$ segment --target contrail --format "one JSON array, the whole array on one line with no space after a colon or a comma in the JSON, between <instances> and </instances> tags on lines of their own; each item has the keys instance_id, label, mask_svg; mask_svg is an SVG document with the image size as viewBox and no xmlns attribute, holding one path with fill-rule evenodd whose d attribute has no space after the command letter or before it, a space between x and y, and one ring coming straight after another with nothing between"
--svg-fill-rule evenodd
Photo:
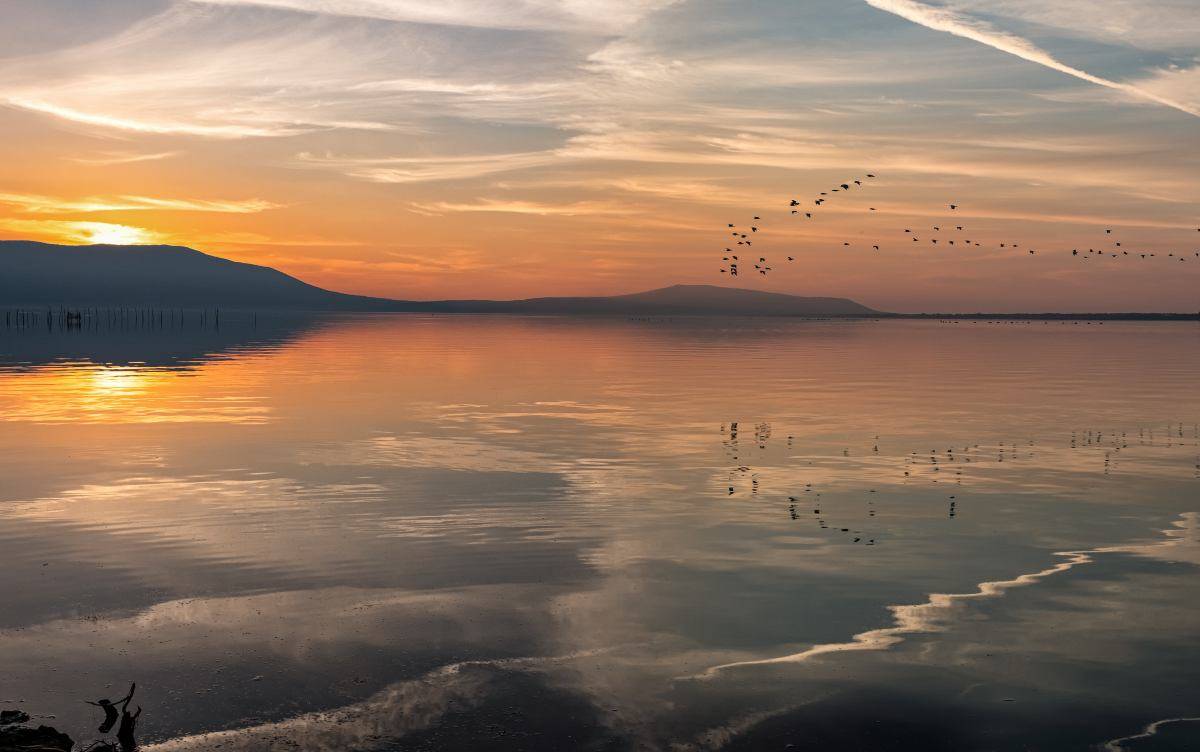
<instances>
[{"instance_id":1,"label":"contrail","mask_svg":"<svg viewBox=\"0 0 1200 752\"><path fill-rule=\"evenodd\" d=\"M963 16L947 8L929 6L913 0L864 0L870 6L901 17L922 26L971 40L1026 60L1091 83L1164 105L1200 118L1200 110L1187 104L1165 97L1131 84L1110 80L1067 65L1026 39L993 28L986 24Z\"/></svg>"}]
</instances>

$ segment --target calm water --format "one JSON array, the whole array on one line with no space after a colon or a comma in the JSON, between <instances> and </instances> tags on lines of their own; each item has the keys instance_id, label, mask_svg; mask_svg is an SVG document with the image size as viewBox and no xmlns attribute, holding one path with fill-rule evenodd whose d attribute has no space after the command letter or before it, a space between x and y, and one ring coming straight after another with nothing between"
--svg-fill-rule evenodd
<instances>
[{"instance_id":1,"label":"calm water","mask_svg":"<svg viewBox=\"0 0 1200 752\"><path fill-rule=\"evenodd\" d=\"M1196 324L943 324L935 322L629 321L462 317L383 317L313 321L224 322L221 331L0 332L0 709L21 706L81 740L91 740L102 715L82 700L117 696L137 680L142 740L150 750L588 749L1051 750L1200 748L1200 721L1152 722L1200 716L1200 330Z\"/></svg>"}]
</instances>

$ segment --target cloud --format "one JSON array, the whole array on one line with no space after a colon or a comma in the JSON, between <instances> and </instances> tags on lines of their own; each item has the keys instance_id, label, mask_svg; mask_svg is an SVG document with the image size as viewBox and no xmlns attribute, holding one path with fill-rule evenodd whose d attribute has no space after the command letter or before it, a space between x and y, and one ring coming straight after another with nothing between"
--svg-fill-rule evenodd
<instances>
[{"instance_id":1,"label":"cloud","mask_svg":"<svg viewBox=\"0 0 1200 752\"><path fill-rule=\"evenodd\" d=\"M197 3L213 5L249 5L315 14L355 17L400 22L500 29L563 30L598 32L613 32L637 22L656 10L674 4L678 0L591 0L585 3L574 0L191 0Z\"/></svg>"},{"instance_id":2,"label":"cloud","mask_svg":"<svg viewBox=\"0 0 1200 752\"><path fill-rule=\"evenodd\" d=\"M260 125L238 117L235 111L229 122L217 124L203 122L148 118L142 119L104 114L17 96L5 101L10 106L81 124L154 135L184 135L220 139L258 138L292 136L315 130L330 129L372 130L381 131L392 130L394 126L382 122L355 120L306 120L299 116L268 119Z\"/></svg>"},{"instance_id":3,"label":"cloud","mask_svg":"<svg viewBox=\"0 0 1200 752\"><path fill-rule=\"evenodd\" d=\"M460 212L478 212L522 214L543 216L614 215L632 213L632 208L610 203L584 201L560 204L551 204L528 201L483 199L473 203L436 202L432 203L412 203L413 208L422 213L437 214Z\"/></svg>"},{"instance_id":4,"label":"cloud","mask_svg":"<svg viewBox=\"0 0 1200 752\"><path fill-rule=\"evenodd\" d=\"M90 157L64 157L69 160L77 163L92 166L109 166L167 159L179 155L180 151L170 151L151 153L143 153L113 151L102 153L98 156Z\"/></svg>"},{"instance_id":5,"label":"cloud","mask_svg":"<svg viewBox=\"0 0 1200 752\"><path fill-rule=\"evenodd\" d=\"M1103 78L1063 63L1028 40L994 28L987 24L960 14L948 8L930 6L911 0L863 0L871 6L898 16L921 26L971 40L1070 76L1144 100L1155 102L1200 118L1200 108L1134 85Z\"/></svg>"},{"instance_id":6,"label":"cloud","mask_svg":"<svg viewBox=\"0 0 1200 752\"><path fill-rule=\"evenodd\" d=\"M551 151L454 156L416 157L341 157L303 152L296 155L297 162L302 165L335 169L349 176L380 183L407 183L474 178L512 170L524 169L546 165L556 161L556 153Z\"/></svg>"},{"instance_id":7,"label":"cloud","mask_svg":"<svg viewBox=\"0 0 1200 752\"><path fill-rule=\"evenodd\" d=\"M143 19L116 35L48 55L20 58L0 69L0 104L86 126L149 136L185 136L219 140L294 136L337 129L382 132L399 130L388 118L392 107L369 105L388 101L385 95L366 96L349 94L350 87L378 77L380 70L413 69L425 54L411 43L418 34L395 32L316 18L265 19L249 14L184 3Z\"/></svg>"},{"instance_id":8,"label":"cloud","mask_svg":"<svg viewBox=\"0 0 1200 752\"><path fill-rule=\"evenodd\" d=\"M1136 82L1139 88L1173 100L1182 102L1194 109L1200 109L1200 61L1195 65L1188 67L1176 66L1157 70L1149 76Z\"/></svg>"},{"instance_id":9,"label":"cloud","mask_svg":"<svg viewBox=\"0 0 1200 752\"><path fill-rule=\"evenodd\" d=\"M167 135L178 134L218 138L238 138L292 135L301 131L294 128L270 128L247 125L229 124L209 125L193 122L154 120L143 120L86 111L39 100L20 97L12 97L6 100L8 105L82 124L149 134Z\"/></svg>"},{"instance_id":10,"label":"cloud","mask_svg":"<svg viewBox=\"0 0 1200 752\"><path fill-rule=\"evenodd\" d=\"M262 246L309 247L327 248L334 247L355 247L365 245L361 241L333 238L311 237L293 237L274 235L266 235L259 233L229 231L200 235L195 242L199 245L247 246L249 247Z\"/></svg>"},{"instance_id":11,"label":"cloud","mask_svg":"<svg viewBox=\"0 0 1200 752\"><path fill-rule=\"evenodd\" d=\"M958 0L954 1L955 8L964 12L976 12L995 17L1007 18L1053 30L1063 36L1147 49L1192 49L1200 35L1200 18L1193 0L1104 0L1102 10L1098 13L1096 0Z\"/></svg>"},{"instance_id":12,"label":"cloud","mask_svg":"<svg viewBox=\"0 0 1200 752\"><path fill-rule=\"evenodd\" d=\"M129 195L106 197L92 197L73 200L30 194L0 193L0 203L16 206L21 212L54 214L65 213L87 213L117 211L174 211L250 214L278 208L282 205L259 199L237 200L212 200L168 199Z\"/></svg>"}]
</instances>

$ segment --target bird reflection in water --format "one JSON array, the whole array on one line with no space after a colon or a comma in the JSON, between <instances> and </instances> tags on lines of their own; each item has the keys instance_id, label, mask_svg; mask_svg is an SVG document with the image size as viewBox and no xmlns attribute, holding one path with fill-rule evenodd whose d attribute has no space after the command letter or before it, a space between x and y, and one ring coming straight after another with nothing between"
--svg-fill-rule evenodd
<instances>
[{"instance_id":1,"label":"bird reflection in water","mask_svg":"<svg viewBox=\"0 0 1200 752\"><path fill-rule=\"evenodd\" d=\"M102 733L108 733L117 724L116 741L98 740L84 747L84 752L135 752L138 748L136 737L136 727L142 711L141 705L131 714L129 706L136 688L136 683L132 683L126 697L114 702L107 699L102 699L95 702L85 701L89 704L103 709L106 717L97 730Z\"/></svg>"}]
</instances>

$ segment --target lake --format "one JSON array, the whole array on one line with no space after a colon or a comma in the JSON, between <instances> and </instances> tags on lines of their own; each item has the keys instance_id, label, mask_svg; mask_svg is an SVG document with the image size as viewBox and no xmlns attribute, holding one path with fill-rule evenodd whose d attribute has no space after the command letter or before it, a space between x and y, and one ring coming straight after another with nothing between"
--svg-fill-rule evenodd
<instances>
[{"instance_id":1,"label":"lake","mask_svg":"<svg viewBox=\"0 0 1200 752\"><path fill-rule=\"evenodd\" d=\"M156 750L1081 750L1200 749L1200 326L1195 323L591 319L396 315L309 319L227 314L219 321L91 330L0 329L0 709L19 708L84 742L96 738L102 712L83 701L119 697L136 681L143 749Z\"/></svg>"}]
</instances>

